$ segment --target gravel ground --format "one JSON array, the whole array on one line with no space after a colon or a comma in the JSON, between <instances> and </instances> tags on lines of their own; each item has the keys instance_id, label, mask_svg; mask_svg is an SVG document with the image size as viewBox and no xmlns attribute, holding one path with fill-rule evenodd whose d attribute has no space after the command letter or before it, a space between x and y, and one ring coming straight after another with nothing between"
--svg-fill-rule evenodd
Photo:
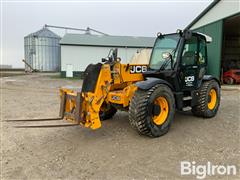
<instances>
[{"instance_id":1,"label":"gravel ground","mask_svg":"<svg viewBox=\"0 0 240 180\"><path fill-rule=\"evenodd\" d=\"M235 90L227 91L223 90L220 109L216 117L209 119L204 119L195 117L190 114L186 114L176 113L174 122L169 133L162 137L153 139L138 135L130 126L128 122L128 114L125 112L118 112L113 119L103 122L102 128L94 131L84 128L78 127L74 127L43 129L20 129L12 128L13 123L3 122L1 131L2 137L2 167L1 171L3 179L185 179L183 178L192 179L196 176L180 176L180 161L194 161L198 164L206 164L209 160L212 164L223 165L236 165L239 170L240 165L240 149L239 145L240 139L240 100L240 90ZM76 80L69 80L51 77L47 74L33 74L31 75L2 78L1 93L1 120L12 119L20 119L44 117L58 117L59 103L58 88L65 85L76 86L80 86L82 81ZM239 171L236 176L208 176L207 179L240 179ZM54 121L52 122L38 122L38 124L60 124L64 122ZM22 125L25 123L18 123Z\"/></svg>"}]
</instances>

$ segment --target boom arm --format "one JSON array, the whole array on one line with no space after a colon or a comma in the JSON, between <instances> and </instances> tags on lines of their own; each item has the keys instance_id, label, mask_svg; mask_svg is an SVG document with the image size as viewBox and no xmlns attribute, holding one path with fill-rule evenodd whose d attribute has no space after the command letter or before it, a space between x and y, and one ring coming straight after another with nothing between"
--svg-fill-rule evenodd
<instances>
[{"instance_id":1,"label":"boom arm","mask_svg":"<svg viewBox=\"0 0 240 180\"><path fill-rule=\"evenodd\" d=\"M77 92L68 88L60 88L62 102L61 115L67 119L72 121L83 125L92 129L96 129L101 127L101 123L99 115L100 110L103 102L117 104L123 107L128 107L131 98L134 92L137 88L134 84L135 82L142 81L143 77L141 71L142 69L146 69L146 65L137 65L121 64L118 62L116 62L112 65L108 64L108 63L101 65L98 73L96 68L100 64L94 65L89 65L85 72L85 76L82 87L81 91ZM135 73L136 69L140 72ZM94 78L95 75L98 78Z\"/></svg>"}]
</instances>

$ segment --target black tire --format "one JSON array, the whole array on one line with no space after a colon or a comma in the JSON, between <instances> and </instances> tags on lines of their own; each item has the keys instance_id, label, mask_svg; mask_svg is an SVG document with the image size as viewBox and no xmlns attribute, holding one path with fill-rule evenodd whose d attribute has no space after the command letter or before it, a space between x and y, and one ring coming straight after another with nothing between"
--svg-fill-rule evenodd
<instances>
[{"instance_id":1,"label":"black tire","mask_svg":"<svg viewBox=\"0 0 240 180\"><path fill-rule=\"evenodd\" d=\"M209 80L211 81L207 81L203 82L203 83L199 91L199 96L197 100L197 105L192 108L192 113L196 116L207 118L209 118L214 117L217 113L218 109L220 105L220 88L218 82L215 80ZM210 99L209 94L212 88L213 89L216 91L217 96L216 100L217 100L215 105L213 109L209 109L208 104Z\"/></svg>"},{"instance_id":2,"label":"black tire","mask_svg":"<svg viewBox=\"0 0 240 180\"><path fill-rule=\"evenodd\" d=\"M234 79L230 77L228 77L225 79L225 83L229 85L235 84L234 83Z\"/></svg>"},{"instance_id":3,"label":"black tire","mask_svg":"<svg viewBox=\"0 0 240 180\"><path fill-rule=\"evenodd\" d=\"M110 104L103 103L104 108L101 108L99 114L100 120L102 121L107 120L111 118L116 114L117 110L117 109ZM101 110L101 109L105 109L106 110Z\"/></svg>"},{"instance_id":4,"label":"black tire","mask_svg":"<svg viewBox=\"0 0 240 180\"><path fill-rule=\"evenodd\" d=\"M141 89L136 90L132 99L130 103L129 110L129 120L132 127L137 130L140 134L145 135L152 137L158 137L163 135L167 133L170 127L174 117L175 111L175 103L174 96L171 89L167 86L163 84L159 84L155 86L154 86L150 89L146 91L140 90ZM166 119L163 123L163 124L158 125L153 121L152 114L154 100L158 98L159 97L163 97L167 100L168 108L168 113Z\"/></svg>"}]
</instances>

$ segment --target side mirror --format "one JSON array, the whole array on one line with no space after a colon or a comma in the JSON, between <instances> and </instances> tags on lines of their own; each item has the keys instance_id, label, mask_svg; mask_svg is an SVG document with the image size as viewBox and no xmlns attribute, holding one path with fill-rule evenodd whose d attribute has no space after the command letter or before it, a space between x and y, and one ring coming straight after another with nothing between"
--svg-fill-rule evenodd
<instances>
[{"instance_id":1,"label":"side mirror","mask_svg":"<svg viewBox=\"0 0 240 180\"><path fill-rule=\"evenodd\" d=\"M187 40L192 38L192 31L190 30L185 30L184 29L183 34L185 38L186 40L187 38Z\"/></svg>"},{"instance_id":2,"label":"side mirror","mask_svg":"<svg viewBox=\"0 0 240 180\"><path fill-rule=\"evenodd\" d=\"M171 55L169 52L163 52L162 54L162 58L165 59L170 59Z\"/></svg>"}]
</instances>

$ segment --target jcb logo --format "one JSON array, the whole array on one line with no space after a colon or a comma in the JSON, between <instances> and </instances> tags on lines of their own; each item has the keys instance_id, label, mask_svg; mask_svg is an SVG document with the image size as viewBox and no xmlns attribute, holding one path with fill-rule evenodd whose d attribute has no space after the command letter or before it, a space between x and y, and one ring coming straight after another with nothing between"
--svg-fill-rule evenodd
<instances>
[{"instance_id":1,"label":"jcb logo","mask_svg":"<svg viewBox=\"0 0 240 180\"><path fill-rule=\"evenodd\" d=\"M121 97L119 96L113 95L112 98L112 100L116 101L120 101L121 99Z\"/></svg>"},{"instance_id":2,"label":"jcb logo","mask_svg":"<svg viewBox=\"0 0 240 180\"><path fill-rule=\"evenodd\" d=\"M147 66L146 65L140 66L142 65L132 65L134 66L130 66L130 74L138 73L142 73L147 71Z\"/></svg>"},{"instance_id":3,"label":"jcb logo","mask_svg":"<svg viewBox=\"0 0 240 180\"><path fill-rule=\"evenodd\" d=\"M193 82L194 80L194 76L189 76L185 77L185 82Z\"/></svg>"}]
</instances>

